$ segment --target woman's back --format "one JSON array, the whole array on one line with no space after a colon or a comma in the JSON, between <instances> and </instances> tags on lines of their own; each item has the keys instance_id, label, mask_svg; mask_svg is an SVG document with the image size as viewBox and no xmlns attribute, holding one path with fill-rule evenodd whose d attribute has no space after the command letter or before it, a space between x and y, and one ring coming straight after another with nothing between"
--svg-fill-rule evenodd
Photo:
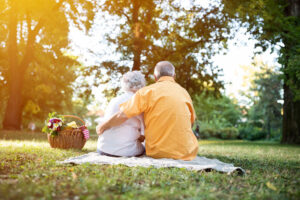
<instances>
[{"instance_id":1,"label":"woman's back","mask_svg":"<svg viewBox=\"0 0 300 200\"><path fill-rule=\"evenodd\" d=\"M144 135L144 129L143 118L141 115L129 119L121 125L107 130L98 138L97 151L100 152L100 151L109 154L119 156L134 156L142 154L144 150L144 147L138 139L142 133ZM111 100L105 113L104 121L108 119L112 116L119 111L119 105L129 100L129 99L135 94L131 92L127 92Z\"/></svg>"}]
</instances>

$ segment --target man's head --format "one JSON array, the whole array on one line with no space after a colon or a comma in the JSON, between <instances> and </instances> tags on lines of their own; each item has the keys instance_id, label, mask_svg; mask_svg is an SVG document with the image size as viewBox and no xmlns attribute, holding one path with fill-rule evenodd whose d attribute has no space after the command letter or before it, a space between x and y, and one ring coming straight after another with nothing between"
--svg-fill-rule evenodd
<instances>
[{"instance_id":1,"label":"man's head","mask_svg":"<svg viewBox=\"0 0 300 200\"><path fill-rule=\"evenodd\" d=\"M154 72L155 79L157 80L161 77L164 76L168 76L175 77L175 69L173 65L168 61L160 61L162 62L158 62L155 67Z\"/></svg>"}]
</instances>

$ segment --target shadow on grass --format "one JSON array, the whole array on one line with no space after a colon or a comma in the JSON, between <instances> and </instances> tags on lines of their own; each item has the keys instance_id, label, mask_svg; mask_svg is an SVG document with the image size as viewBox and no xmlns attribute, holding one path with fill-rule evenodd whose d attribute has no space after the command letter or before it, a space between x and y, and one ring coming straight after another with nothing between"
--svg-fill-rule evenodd
<instances>
[{"instance_id":1,"label":"shadow on grass","mask_svg":"<svg viewBox=\"0 0 300 200\"><path fill-rule=\"evenodd\" d=\"M47 141L47 135L43 133L39 132L23 131L10 131L6 130L4 131L0 131L0 139L5 140L18 140L25 141L23 140L30 141Z\"/></svg>"}]
</instances>

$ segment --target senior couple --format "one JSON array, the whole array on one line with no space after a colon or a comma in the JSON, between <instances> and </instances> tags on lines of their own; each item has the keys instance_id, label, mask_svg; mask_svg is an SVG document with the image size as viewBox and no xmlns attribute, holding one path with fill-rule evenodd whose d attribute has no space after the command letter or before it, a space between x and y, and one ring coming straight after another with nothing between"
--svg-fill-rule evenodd
<instances>
[{"instance_id":1,"label":"senior couple","mask_svg":"<svg viewBox=\"0 0 300 200\"><path fill-rule=\"evenodd\" d=\"M183 160L191 160L196 157L198 150L198 142L192 130L192 125L195 119L195 114L191 98L187 91L175 82L175 68L169 61L161 61L155 65L154 75L156 83L145 87L145 80L143 75L138 71L127 72L122 78L122 88L125 93L113 99L109 104L105 114L104 121L97 126L98 141L97 150L100 154L110 156L125 156L129 157L134 156L146 155L153 158L169 158Z\"/></svg>"}]
</instances>

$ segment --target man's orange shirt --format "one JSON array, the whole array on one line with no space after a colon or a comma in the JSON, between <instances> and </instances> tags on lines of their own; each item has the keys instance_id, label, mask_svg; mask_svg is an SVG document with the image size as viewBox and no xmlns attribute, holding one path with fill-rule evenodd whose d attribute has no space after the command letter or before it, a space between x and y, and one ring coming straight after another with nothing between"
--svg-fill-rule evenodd
<instances>
[{"instance_id":1,"label":"man's orange shirt","mask_svg":"<svg viewBox=\"0 0 300 200\"><path fill-rule=\"evenodd\" d=\"M195 119L195 114L192 101L187 91L174 81L173 77L165 76L159 79L157 83L150 85L139 90L132 98L132 99L120 105L120 108L128 118L144 113L146 149L146 155L155 158L169 158L185 160L191 160L196 157L198 150L198 143L196 137L192 131L191 126Z\"/></svg>"}]
</instances>

